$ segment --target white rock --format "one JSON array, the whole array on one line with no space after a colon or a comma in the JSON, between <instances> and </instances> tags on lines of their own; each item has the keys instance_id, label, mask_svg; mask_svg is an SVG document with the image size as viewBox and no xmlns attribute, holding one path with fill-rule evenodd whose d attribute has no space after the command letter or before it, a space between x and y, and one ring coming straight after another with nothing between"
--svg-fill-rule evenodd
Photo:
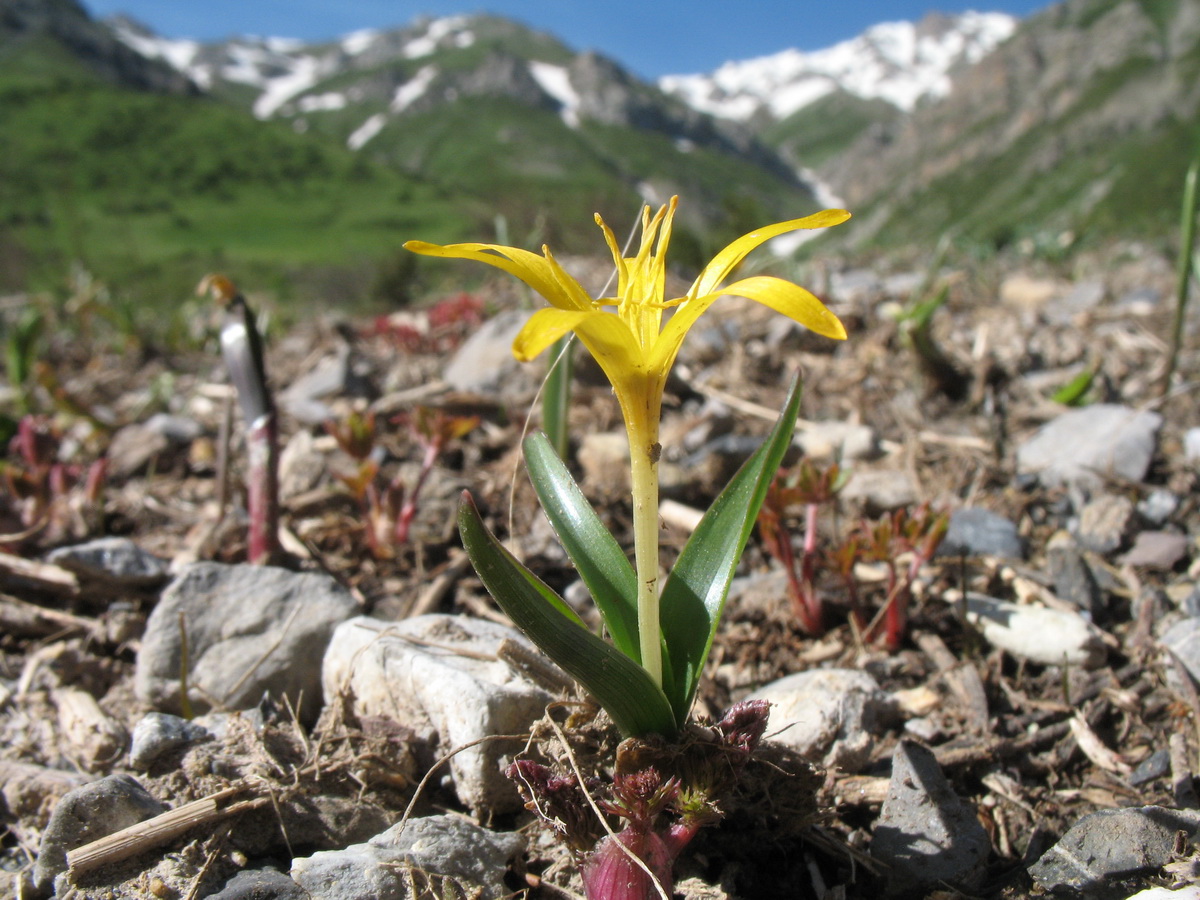
<instances>
[{"instance_id":1,"label":"white rock","mask_svg":"<svg viewBox=\"0 0 1200 900\"><path fill-rule=\"evenodd\" d=\"M552 696L514 673L496 654L502 641L507 638L531 647L518 631L484 620L448 615L426 615L391 623L367 617L349 619L336 629L323 663L322 680L326 702L343 695L357 716L384 716L413 729L421 739L435 746L439 754L492 735L523 733L541 716ZM474 811L502 812L521 808L521 801L515 788L503 773L507 758L521 746L516 742L486 742L459 752L448 764L459 799Z\"/></svg>"},{"instance_id":2,"label":"white rock","mask_svg":"<svg viewBox=\"0 0 1200 900\"><path fill-rule=\"evenodd\" d=\"M405 869L456 879L467 891L477 887L479 897L490 900L506 893L503 880L508 860L525 849L525 839L518 834L492 832L456 816L442 815L415 819L396 825L367 842L336 851L325 851L293 860L290 875L315 900L404 900L409 897Z\"/></svg>"},{"instance_id":3,"label":"white rock","mask_svg":"<svg viewBox=\"0 0 1200 900\"><path fill-rule=\"evenodd\" d=\"M867 425L842 422L812 422L798 427L795 440L809 458L847 460L870 459L878 454L878 440L875 431Z\"/></svg>"},{"instance_id":4,"label":"white rock","mask_svg":"<svg viewBox=\"0 0 1200 900\"><path fill-rule=\"evenodd\" d=\"M1105 645L1098 630L1082 616L1069 611L1029 605L1019 605L969 591L967 598L967 618L990 644L1023 659L1046 665L1070 665L1094 668L1105 660Z\"/></svg>"},{"instance_id":5,"label":"white rock","mask_svg":"<svg viewBox=\"0 0 1200 900\"><path fill-rule=\"evenodd\" d=\"M772 703L767 733L772 740L788 745L810 760L848 772L860 771L870 760L870 750L876 736L881 733L896 713L893 702L870 675L860 671L844 669L819 669L794 674L775 681L751 695L750 699L765 699Z\"/></svg>"},{"instance_id":6,"label":"white rock","mask_svg":"<svg viewBox=\"0 0 1200 900\"><path fill-rule=\"evenodd\" d=\"M1126 900L1200 900L1200 886L1190 885L1175 890L1165 887L1155 887L1143 890L1131 896Z\"/></svg>"}]
</instances>

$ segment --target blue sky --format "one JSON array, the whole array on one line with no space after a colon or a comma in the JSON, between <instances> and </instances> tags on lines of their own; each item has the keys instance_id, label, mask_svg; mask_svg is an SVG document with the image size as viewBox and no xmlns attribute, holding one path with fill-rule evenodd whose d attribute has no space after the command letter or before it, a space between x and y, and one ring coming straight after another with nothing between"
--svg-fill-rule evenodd
<instances>
[{"instance_id":1,"label":"blue sky","mask_svg":"<svg viewBox=\"0 0 1200 900\"><path fill-rule=\"evenodd\" d=\"M810 51L853 37L876 22L919 19L928 11L958 12L970 9L1007 12L1021 18L1050 4L1047 0L1000 0L978 3L939 0L747 0L740 13L731 13L734 3L709 0L524 0L423 0L413 3L400 0L104 0L83 0L84 6L97 17L124 11L166 37L214 40L238 34L257 34L320 41L360 29L403 25L422 13L436 16L487 10L551 33L578 50L594 49L617 60L643 77L711 71L724 62L771 54L792 47Z\"/></svg>"}]
</instances>

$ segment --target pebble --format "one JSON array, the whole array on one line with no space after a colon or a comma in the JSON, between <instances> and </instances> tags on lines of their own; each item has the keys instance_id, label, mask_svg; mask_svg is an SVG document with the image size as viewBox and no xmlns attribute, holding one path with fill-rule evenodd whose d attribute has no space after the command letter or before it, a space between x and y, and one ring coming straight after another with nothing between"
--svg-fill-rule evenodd
<instances>
[{"instance_id":1,"label":"pebble","mask_svg":"<svg viewBox=\"0 0 1200 900\"><path fill-rule=\"evenodd\" d=\"M1059 841L1029 868L1029 873L1041 888L1051 891L1071 890L1087 892L1099 890L1107 879L1113 879L1142 870L1159 868L1174 859L1177 836L1179 832L1194 840L1200 831L1200 811L1170 809L1154 806L1103 810L1085 816L1075 823Z\"/></svg>"},{"instance_id":2,"label":"pebble","mask_svg":"<svg viewBox=\"0 0 1200 900\"><path fill-rule=\"evenodd\" d=\"M577 454L582 477L581 483L589 493L606 497L629 492L630 486L630 458L628 438L624 431L586 433L582 436Z\"/></svg>"},{"instance_id":3,"label":"pebble","mask_svg":"<svg viewBox=\"0 0 1200 900\"><path fill-rule=\"evenodd\" d=\"M855 470L840 495L843 500L862 502L868 515L877 515L910 506L916 503L918 498L916 487L908 473L900 470Z\"/></svg>"},{"instance_id":4,"label":"pebble","mask_svg":"<svg viewBox=\"0 0 1200 900\"><path fill-rule=\"evenodd\" d=\"M119 773L85 784L67 793L56 806L42 835L38 858L34 872L34 883L40 891L50 892L56 876L67 871L67 853L72 850L112 833L158 815L167 808L147 792L143 786L130 776Z\"/></svg>"},{"instance_id":5,"label":"pebble","mask_svg":"<svg viewBox=\"0 0 1200 900\"><path fill-rule=\"evenodd\" d=\"M989 510L976 507L966 507L952 511L946 534L938 548L935 556L990 556L1008 559L1024 559L1025 550L1016 525L1006 518Z\"/></svg>"},{"instance_id":6,"label":"pebble","mask_svg":"<svg viewBox=\"0 0 1200 900\"><path fill-rule=\"evenodd\" d=\"M930 750L914 742L902 740L895 749L887 795L876 823L870 849L871 856L891 866L887 888L889 895L912 896L917 892L945 885L969 891L981 884L991 843L974 810L957 796L942 772Z\"/></svg>"},{"instance_id":7,"label":"pebble","mask_svg":"<svg viewBox=\"0 0 1200 900\"><path fill-rule=\"evenodd\" d=\"M523 636L514 629L489 621L434 613L391 623L360 616L338 626L322 664L325 698L343 697L356 716L383 716L411 729L431 752L423 762L431 764L436 756L493 735L525 733L543 713L552 695L519 675L497 655L503 641L511 641L542 660ZM516 811L523 805L517 790L503 772L512 754L521 748L520 742L490 742L467 747L452 758L447 765L460 801L480 815Z\"/></svg>"},{"instance_id":8,"label":"pebble","mask_svg":"<svg viewBox=\"0 0 1200 900\"><path fill-rule=\"evenodd\" d=\"M108 537L56 549L48 555L48 561L70 570L83 579L118 587L141 588L159 586L169 578L169 562L141 548L130 539L118 537Z\"/></svg>"},{"instance_id":9,"label":"pebble","mask_svg":"<svg viewBox=\"0 0 1200 900\"><path fill-rule=\"evenodd\" d=\"M1171 571L1178 562L1186 557L1190 542L1186 536L1178 533L1161 531L1144 531L1137 535L1132 547L1121 559L1121 564L1165 571Z\"/></svg>"},{"instance_id":10,"label":"pebble","mask_svg":"<svg viewBox=\"0 0 1200 900\"><path fill-rule=\"evenodd\" d=\"M806 457L812 459L846 461L870 459L879 455L878 435L871 427L859 424L832 421L806 423L797 427L794 441L803 451Z\"/></svg>"},{"instance_id":11,"label":"pebble","mask_svg":"<svg viewBox=\"0 0 1200 900\"><path fill-rule=\"evenodd\" d=\"M1101 487L1105 475L1136 482L1142 481L1148 470L1156 445L1157 435L1163 420L1159 414L1114 404L1098 404L1064 412L1040 428L1017 449L1017 473L1036 475L1045 487L1072 485L1093 489Z\"/></svg>"},{"instance_id":12,"label":"pebble","mask_svg":"<svg viewBox=\"0 0 1200 900\"><path fill-rule=\"evenodd\" d=\"M410 896L406 879L410 873L420 879L432 875L459 881L462 891L439 890L436 883L429 885L433 896L476 896L483 900L496 900L510 893L502 880L511 859L525 850L526 840L520 834L491 832L458 816L440 815L400 822L365 843L294 859L290 871L292 879L314 900L407 900Z\"/></svg>"},{"instance_id":13,"label":"pebble","mask_svg":"<svg viewBox=\"0 0 1200 900\"><path fill-rule=\"evenodd\" d=\"M1195 679L1200 680L1200 618L1189 618L1173 624L1160 638L1160 644L1175 654Z\"/></svg>"},{"instance_id":14,"label":"pebble","mask_svg":"<svg viewBox=\"0 0 1200 900\"><path fill-rule=\"evenodd\" d=\"M1058 531L1049 539L1046 549L1046 563L1049 575L1053 581L1055 596L1079 608L1095 619L1102 613L1104 605L1104 595L1089 565L1074 538L1067 531Z\"/></svg>"},{"instance_id":15,"label":"pebble","mask_svg":"<svg viewBox=\"0 0 1200 900\"><path fill-rule=\"evenodd\" d=\"M1192 885L1175 889L1164 887L1155 887L1147 889L1130 896L1127 900L1200 900L1200 886Z\"/></svg>"},{"instance_id":16,"label":"pebble","mask_svg":"<svg viewBox=\"0 0 1200 900\"><path fill-rule=\"evenodd\" d=\"M897 716L896 705L870 674L855 670L829 668L796 673L770 683L752 694L748 699L765 699L771 703L770 726L774 741L787 745L812 761L850 773L859 772L870 762L871 752L877 739Z\"/></svg>"},{"instance_id":17,"label":"pebble","mask_svg":"<svg viewBox=\"0 0 1200 900\"><path fill-rule=\"evenodd\" d=\"M442 372L442 378L453 390L464 393L501 397L509 396L515 387L523 386L527 381L520 374L520 363L512 356L513 341L529 317L529 313L518 310L506 310L489 319L473 332L454 354Z\"/></svg>"},{"instance_id":18,"label":"pebble","mask_svg":"<svg viewBox=\"0 0 1200 900\"><path fill-rule=\"evenodd\" d=\"M217 705L230 709L245 709L257 705L265 694L288 696L303 722L314 722L321 709L320 668L313 663L323 655L335 626L355 613L358 604L348 592L330 576L316 573L298 573L275 567L202 562L189 565L167 588L148 619L137 661L135 683L138 698L161 711L181 713L180 678L184 646L180 623L185 625L191 705L199 713Z\"/></svg>"},{"instance_id":19,"label":"pebble","mask_svg":"<svg viewBox=\"0 0 1200 900\"><path fill-rule=\"evenodd\" d=\"M1069 611L1029 605L1019 605L970 591L967 596L967 618L990 644L1006 651L1018 658L1045 665L1062 665L1081 666L1090 670L1105 661L1105 646L1098 631L1080 615Z\"/></svg>"},{"instance_id":20,"label":"pebble","mask_svg":"<svg viewBox=\"0 0 1200 900\"><path fill-rule=\"evenodd\" d=\"M1151 491L1141 500L1137 504L1137 511L1144 520L1155 526L1162 526L1178 509L1181 501L1178 495L1168 490L1159 488Z\"/></svg>"},{"instance_id":21,"label":"pebble","mask_svg":"<svg viewBox=\"0 0 1200 900\"><path fill-rule=\"evenodd\" d=\"M279 405L286 413L305 425L320 425L334 416L333 409L324 401L350 394L366 394L366 385L362 378L357 377L353 369L350 348L343 343L338 346L336 355L319 360L312 369L296 378L279 395Z\"/></svg>"},{"instance_id":22,"label":"pebble","mask_svg":"<svg viewBox=\"0 0 1200 900\"><path fill-rule=\"evenodd\" d=\"M1110 553L1124 546L1130 535L1135 520L1135 506L1127 497L1110 494L1103 494L1088 502L1080 512L1077 530L1077 538L1082 546L1100 554Z\"/></svg>"},{"instance_id":23,"label":"pebble","mask_svg":"<svg viewBox=\"0 0 1200 900\"><path fill-rule=\"evenodd\" d=\"M225 882L224 886L214 893L208 895L208 900L308 900L309 894L288 875L274 868L267 867L258 869L247 869L239 872Z\"/></svg>"},{"instance_id":24,"label":"pebble","mask_svg":"<svg viewBox=\"0 0 1200 900\"><path fill-rule=\"evenodd\" d=\"M1200 463L1200 427L1192 427L1187 430L1184 435L1184 457L1186 462L1193 464Z\"/></svg>"},{"instance_id":25,"label":"pebble","mask_svg":"<svg viewBox=\"0 0 1200 900\"><path fill-rule=\"evenodd\" d=\"M129 754L129 766L136 771L147 771L156 760L172 751L214 736L205 728L181 717L159 712L149 712L139 721L133 730Z\"/></svg>"},{"instance_id":26,"label":"pebble","mask_svg":"<svg viewBox=\"0 0 1200 900\"><path fill-rule=\"evenodd\" d=\"M1166 775L1170 769L1170 758L1169 751L1164 748L1155 752L1138 764L1127 780L1130 785L1135 787Z\"/></svg>"}]
</instances>

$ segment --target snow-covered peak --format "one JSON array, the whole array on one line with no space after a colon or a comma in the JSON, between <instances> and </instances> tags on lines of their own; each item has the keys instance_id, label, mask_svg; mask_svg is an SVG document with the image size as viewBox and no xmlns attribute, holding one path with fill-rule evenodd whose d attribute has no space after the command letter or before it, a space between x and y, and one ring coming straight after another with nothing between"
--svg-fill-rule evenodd
<instances>
[{"instance_id":1,"label":"snow-covered peak","mask_svg":"<svg viewBox=\"0 0 1200 900\"><path fill-rule=\"evenodd\" d=\"M762 110L780 120L838 88L867 99L882 99L909 111L923 98L944 96L950 90L950 71L960 64L976 62L1013 32L1018 21L1007 14L969 12L954 16L933 15L920 22L890 22L876 25L857 37L825 49L809 52L790 49L766 57L725 64L711 74L665 76L658 85L698 110L723 118L744 121Z\"/></svg>"}]
</instances>

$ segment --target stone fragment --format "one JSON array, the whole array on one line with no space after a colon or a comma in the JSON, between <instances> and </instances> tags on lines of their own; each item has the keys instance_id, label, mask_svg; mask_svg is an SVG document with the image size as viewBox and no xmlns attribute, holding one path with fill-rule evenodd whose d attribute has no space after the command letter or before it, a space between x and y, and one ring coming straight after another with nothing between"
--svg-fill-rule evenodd
<instances>
[{"instance_id":1,"label":"stone fragment","mask_svg":"<svg viewBox=\"0 0 1200 900\"><path fill-rule=\"evenodd\" d=\"M834 421L830 422L811 422L797 427L795 441L803 450L806 457L812 459L848 461L874 458L879 452L877 433L867 425Z\"/></svg>"},{"instance_id":2,"label":"stone fragment","mask_svg":"<svg viewBox=\"0 0 1200 900\"><path fill-rule=\"evenodd\" d=\"M339 625L324 659L322 675L326 699L343 697L357 717L381 715L413 730L421 742L439 755L492 735L524 733L542 715L552 696L517 673L497 655L502 642L510 640L536 654L526 639L515 630L489 621L446 615L424 615L392 623L361 616ZM522 808L519 794L503 772L506 762L519 747L518 743L484 742L458 752L448 764L459 800L478 813L499 813Z\"/></svg>"},{"instance_id":3,"label":"stone fragment","mask_svg":"<svg viewBox=\"0 0 1200 900\"><path fill-rule=\"evenodd\" d=\"M999 293L1001 302L1005 305L1027 310L1037 310L1046 305L1049 301L1066 293L1070 289L1065 283L1055 279L1037 277L1022 273L1006 276L1000 286Z\"/></svg>"},{"instance_id":4,"label":"stone fragment","mask_svg":"<svg viewBox=\"0 0 1200 900\"><path fill-rule=\"evenodd\" d=\"M53 702L58 714L58 722L63 748L67 756L87 771L98 772L105 769L117 758L123 754L128 744L129 736L124 726L101 708L93 695L77 688L63 687L52 691Z\"/></svg>"},{"instance_id":5,"label":"stone fragment","mask_svg":"<svg viewBox=\"0 0 1200 900\"><path fill-rule=\"evenodd\" d=\"M1006 518L989 510L976 507L966 507L952 511L946 534L937 551L937 556L991 556L1010 559L1024 559L1024 547L1016 526Z\"/></svg>"},{"instance_id":6,"label":"stone fragment","mask_svg":"<svg viewBox=\"0 0 1200 900\"><path fill-rule=\"evenodd\" d=\"M409 900L407 880L410 874L434 896L477 896L484 900L495 900L508 894L503 878L510 860L525 849L525 839L517 833L494 833L456 816L439 815L402 822L364 843L336 851L326 851L292 860L291 877L314 900ZM438 890L442 885L423 881L429 877L457 881L458 892Z\"/></svg>"},{"instance_id":7,"label":"stone fragment","mask_svg":"<svg viewBox=\"0 0 1200 900\"><path fill-rule=\"evenodd\" d=\"M181 717L159 712L149 712L135 726L130 744L129 759L130 767L137 771L147 771L157 759L170 752L195 742L211 738L213 734L202 726Z\"/></svg>"},{"instance_id":8,"label":"stone fragment","mask_svg":"<svg viewBox=\"0 0 1200 900\"><path fill-rule=\"evenodd\" d=\"M1166 571L1172 570L1187 554L1190 542L1186 536L1178 533L1161 531L1143 531L1136 536L1133 546L1121 559L1122 564Z\"/></svg>"},{"instance_id":9,"label":"stone fragment","mask_svg":"<svg viewBox=\"0 0 1200 900\"><path fill-rule=\"evenodd\" d=\"M1084 816L1028 870L1040 888L1051 891L1067 889L1086 892L1101 889L1106 881L1163 866L1174 858L1178 833L1182 832L1189 840L1195 840L1200 831L1200 811L1170 809L1154 806L1103 810Z\"/></svg>"},{"instance_id":10,"label":"stone fragment","mask_svg":"<svg viewBox=\"0 0 1200 900\"><path fill-rule=\"evenodd\" d=\"M241 710L257 705L264 695L287 696L304 722L314 722L321 708L320 669L314 662L322 657L335 625L352 616L358 607L353 597L331 577L314 573L298 573L270 566L231 565L203 562L190 565L169 585L148 620L137 662L135 685L139 699L161 710L181 714L180 675L186 633L189 695L193 709L203 712L216 707Z\"/></svg>"},{"instance_id":11,"label":"stone fragment","mask_svg":"<svg viewBox=\"0 0 1200 900\"><path fill-rule=\"evenodd\" d=\"M1046 562L1050 577L1053 581L1055 596L1074 605L1092 616L1093 620L1102 612L1104 595L1074 538L1067 531L1058 531L1049 539L1046 549Z\"/></svg>"},{"instance_id":12,"label":"stone fragment","mask_svg":"<svg viewBox=\"0 0 1200 900\"><path fill-rule=\"evenodd\" d=\"M1136 766L1127 780L1130 785L1135 787L1166 775L1170 769L1170 755L1168 749L1163 748L1156 751Z\"/></svg>"},{"instance_id":13,"label":"stone fragment","mask_svg":"<svg viewBox=\"0 0 1200 900\"><path fill-rule=\"evenodd\" d=\"M1184 437L1184 457L1186 462L1193 464L1200 463L1200 427L1193 427L1186 430Z\"/></svg>"},{"instance_id":14,"label":"stone fragment","mask_svg":"<svg viewBox=\"0 0 1200 900\"><path fill-rule=\"evenodd\" d=\"M247 869L239 872L225 882L224 886L214 893L208 895L208 900L308 900L310 895L288 875L276 869L267 867L258 869Z\"/></svg>"},{"instance_id":15,"label":"stone fragment","mask_svg":"<svg viewBox=\"0 0 1200 900\"><path fill-rule=\"evenodd\" d=\"M98 582L111 586L137 588L153 587L164 583L169 578L169 562L146 551L127 538L110 537L97 539L80 544L58 548L48 555L48 561L74 572L82 579Z\"/></svg>"},{"instance_id":16,"label":"stone fragment","mask_svg":"<svg viewBox=\"0 0 1200 900\"><path fill-rule=\"evenodd\" d=\"M518 310L508 310L494 316L473 332L455 353L443 371L442 378L453 390L465 393L504 397L513 393L513 389L527 383L520 369L520 365L512 354L512 342L529 317L528 313Z\"/></svg>"},{"instance_id":17,"label":"stone fragment","mask_svg":"<svg viewBox=\"0 0 1200 900\"><path fill-rule=\"evenodd\" d=\"M1176 655L1194 679L1200 680L1200 618L1189 618L1173 624L1160 638L1161 645Z\"/></svg>"},{"instance_id":18,"label":"stone fragment","mask_svg":"<svg viewBox=\"0 0 1200 900\"><path fill-rule=\"evenodd\" d=\"M1178 888L1156 887L1146 889L1130 896L1126 900L1200 900L1200 885L1190 885Z\"/></svg>"},{"instance_id":19,"label":"stone fragment","mask_svg":"<svg viewBox=\"0 0 1200 900\"><path fill-rule=\"evenodd\" d=\"M915 484L908 473L900 470L855 470L840 495L846 501L856 501L862 503L869 515L876 515L892 511L915 504L918 498Z\"/></svg>"},{"instance_id":20,"label":"stone fragment","mask_svg":"<svg viewBox=\"0 0 1200 900\"><path fill-rule=\"evenodd\" d=\"M1151 491L1137 503L1137 510L1140 516L1149 523L1155 526L1162 526L1178 509L1181 501L1178 495L1168 490L1159 488Z\"/></svg>"},{"instance_id":21,"label":"stone fragment","mask_svg":"<svg viewBox=\"0 0 1200 900\"><path fill-rule=\"evenodd\" d=\"M1036 475L1044 486L1051 487L1073 485L1093 489L1100 487L1105 476L1139 482L1144 478L1155 450L1157 434L1162 424L1162 417L1156 413L1113 404L1098 404L1065 412L1044 425L1017 449L1017 473Z\"/></svg>"},{"instance_id":22,"label":"stone fragment","mask_svg":"<svg viewBox=\"0 0 1200 900\"><path fill-rule=\"evenodd\" d=\"M788 745L811 761L852 773L860 771L869 763L871 751L878 737L897 716L895 703L870 675L861 671L845 669L817 669L790 675L769 684L752 694L749 699L765 699L771 703L770 726L774 741Z\"/></svg>"},{"instance_id":23,"label":"stone fragment","mask_svg":"<svg viewBox=\"0 0 1200 900\"><path fill-rule=\"evenodd\" d=\"M894 752L887 796L882 806L870 847L871 856L891 866L887 892L894 896L915 896L917 892L947 885L970 891L982 882L991 842L974 811L956 795L940 769L931 751L915 743L902 740Z\"/></svg>"},{"instance_id":24,"label":"stone fragment","mask_svg":"<svg viewBox=\"0 0 1200 900\"><path fill-rule=\"evenodd\" d=\"M143 786L130 776L121 774L109 776L81 786L67 793L54 809L41 840L38 858L34 873L34 881L39 890L49 892L57 875L66 871L68 851L160 814L167 808L147 792Z\"/></svg>"},{"instance_id":25,"label":"stone fragment","mask_svg":"<svg viewBox=\"0 0 1200 900\"><path fill-rule=\"evenodd\" d=\"M1105 660L1105 646L1098 631L1080 615L1063 610L1007 602L969 591L967 599L967 617L989 643L1022 659L1045 665L1071 665L1092 669Z\"/></svg>"},{"instance_id":26,"label":"stone fragment","mask_svg":"<svg viewBox=\"0 0 1200 900\"><path fill-rule=\"evenodd\" d=\"M1110 494L1102 494L1088 502L1080 512L1077 533L1077 538L1082 546L1100 554L1110 553L1122 547L1128 539L1133 526L1135 509L1131 500L1127 497Z\"/></svg>"}]
</instances>

